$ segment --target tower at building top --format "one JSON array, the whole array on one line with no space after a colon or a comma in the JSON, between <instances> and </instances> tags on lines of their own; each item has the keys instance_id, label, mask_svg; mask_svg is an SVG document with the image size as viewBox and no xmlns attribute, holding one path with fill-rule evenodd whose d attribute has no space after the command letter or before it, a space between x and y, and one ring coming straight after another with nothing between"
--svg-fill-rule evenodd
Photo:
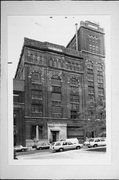
<instances>
[{"instance_id":1,"label":"tower at building top","mask_svg":"<svg viewBox=\"0 0 119 180\"><path fill-rule=\"evenodd\" d=\"M98 23L93 22L89 21L84 21L86 22L82 21L80 23L80 27L84 27L92 30L95 30L101 33L104 33L104 29L100 27Z\"/></svg>"}]
</instances>

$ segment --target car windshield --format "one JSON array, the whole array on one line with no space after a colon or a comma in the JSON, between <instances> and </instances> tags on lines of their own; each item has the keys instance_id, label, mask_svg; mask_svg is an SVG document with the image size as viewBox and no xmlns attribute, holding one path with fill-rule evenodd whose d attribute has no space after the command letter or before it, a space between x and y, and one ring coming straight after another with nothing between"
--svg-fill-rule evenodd
<instances>
[{"instance_id":1,"label":"car windshield","mask_svg":"<svg viewBox=\"0 0 119 180\"><path fill-rule=\"evenodd\" d=\"M90 139L89 142L93 142L94 140L95 139Z\"/></svg>"},{"instance_id":2,"label":"car windshield","mask_svg":"<svg viewBox=\"0 0 119 180\"><path fill-rule=\"evenodd\" d=\"M54 145L56 146L60 146L62 144L59 142Z\"/></svg>"}]
</instances>

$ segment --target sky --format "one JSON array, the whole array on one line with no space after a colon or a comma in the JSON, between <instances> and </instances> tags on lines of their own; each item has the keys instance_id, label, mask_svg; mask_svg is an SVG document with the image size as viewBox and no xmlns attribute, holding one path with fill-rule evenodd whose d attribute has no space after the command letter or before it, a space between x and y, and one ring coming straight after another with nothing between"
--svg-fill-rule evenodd
<instances>
[{"instance_id":1,"label":"sky","mask_svg":"<svg viewBox=\"0 0 119 180\"><path fill-rule=\"evenodd\" d=\"M8 62L12 62L13 63L9 65L13 67L11 69L12 77L14 77L19 60L24 40L24 36L25 37L40 41L45 41L61 45L66 46L68 43L72 38L76 31L76 29L75 24L78 23L78 29L80 26L80 21L84 21L88 20L99 24L101 28L104 28L105 34L105 45L108 44L109 38L108 39L109 32L109 28L108 17L104 15L102 16L92 15L94 16L9 16L8 19Z\"/></svg>"}]
</instances>

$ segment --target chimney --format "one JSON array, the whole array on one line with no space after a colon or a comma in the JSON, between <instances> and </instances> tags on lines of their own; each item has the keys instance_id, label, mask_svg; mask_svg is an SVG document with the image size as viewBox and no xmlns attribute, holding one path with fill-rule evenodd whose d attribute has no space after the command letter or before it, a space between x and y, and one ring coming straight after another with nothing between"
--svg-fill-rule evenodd
<instances>
[{"instance_id":1,"label":"chimney","mask_svg":"<svg viewBox=\"0 0 119 180\"><path fill-rule=\"evenodd\" d=\"M75 24L76 28L76 50L78 50L78 29L77 28L78 24L77 23Z\"/></svg>"}]
</instances>

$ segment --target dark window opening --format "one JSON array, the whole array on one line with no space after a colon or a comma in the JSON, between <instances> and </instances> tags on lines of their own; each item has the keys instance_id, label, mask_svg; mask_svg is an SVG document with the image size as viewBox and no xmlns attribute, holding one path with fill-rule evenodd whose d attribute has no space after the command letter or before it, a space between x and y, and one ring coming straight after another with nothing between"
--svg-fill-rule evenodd
<instances>
[{"instance_id":1,"label":"dark window opening","mask_svg":"<svg viewBox=\"0 0 119 180\"><path fill-rule=\"evenodd\" d=\"M61 87L57 86L52 86L52 92L55 93L61 93Z\"/></svg>"},{"instance_id":2,"label":"dark window opening","mask_svg":"<svg viewBox=\"0 0 119 180\"><path fill-rule=\"evenodd\" d=\"M71 119L75 119L79 116L78 115L77 111L73 110L71 110Z\"/></svg>"}]
</instances>

